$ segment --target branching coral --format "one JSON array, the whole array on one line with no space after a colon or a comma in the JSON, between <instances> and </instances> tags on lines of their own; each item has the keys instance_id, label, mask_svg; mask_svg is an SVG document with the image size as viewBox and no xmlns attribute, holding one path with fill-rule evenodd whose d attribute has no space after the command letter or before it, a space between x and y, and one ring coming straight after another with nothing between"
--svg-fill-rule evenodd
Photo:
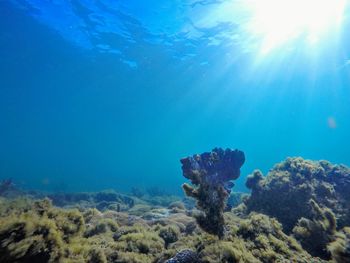
<instances>
[{"instance_id":1,"label":"branching coral","mask_svg":"<svg viewBox=\"0 0 350 263\"><path fill-rule=\"evenodd\" d=\"M215 148L211 152L207 152L200 155L194 155L181 160L183 173L184 177L190 180L194 187L184 183L183 188L187 196L194 197L197 201L197 207L201 210L200 214L196 216L197 223L202 229L211 234L217 235L221 238L224 234L224 219L223 214L226 204L227 199L233 186L232 180L237 179L240 174L240 169L245 160L244 152L237 150Z\"/></svg>"}]
</instances>

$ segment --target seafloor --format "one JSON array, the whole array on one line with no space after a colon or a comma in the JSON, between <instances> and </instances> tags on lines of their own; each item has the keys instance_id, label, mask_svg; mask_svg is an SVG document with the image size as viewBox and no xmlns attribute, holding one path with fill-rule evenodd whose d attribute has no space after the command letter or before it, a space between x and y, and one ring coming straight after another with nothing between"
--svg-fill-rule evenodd
<instances>
[{"instance_id":1,"label":"seafloor","mask_svg":"<svg viewBox=\"0 0 350 263\"><path fill-rule=\"evenodd\" d=\"M146 192L136 189L127 195L112 191L106 191L94 193L71 193L49 194L17 189L10 180L1 181L0 190L0 262L88 262L92 263L107 262L128 263L167 262L171 263L212 262L350 262L350 169L345 166L332 164L326 161L315 162L298 158L289 158L283 162L275 165L265 177L258 169L248 176L246 183L252 194L231 193L223 217L222 235L211 234L199 227L198 214L203 203L195 205L193 198L170 196L155 188Z\"/></svg>"}]
</instances>

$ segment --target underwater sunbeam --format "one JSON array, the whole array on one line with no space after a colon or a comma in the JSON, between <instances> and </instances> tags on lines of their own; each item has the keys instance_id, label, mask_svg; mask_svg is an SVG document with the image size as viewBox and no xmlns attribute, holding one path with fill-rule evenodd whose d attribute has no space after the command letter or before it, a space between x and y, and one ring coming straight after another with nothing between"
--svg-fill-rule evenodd
<instances>
[{"instance_id":1,"label":"underwater sunbeam","mask_svg":"<svg viewBox=\"0 0 350 263\"><path fill-rule=\"evenodd\" d=\"M298 40L311 45L318 44L321 39L328 33L337 29L341 24L346 4L346 0L256 0L248 0L245 5L250 15L250 20L245 26L248 33L254 37L258 37L261 41L260 52L265 54L282 45L292 41Z\"/></svg>"}]
</instances>

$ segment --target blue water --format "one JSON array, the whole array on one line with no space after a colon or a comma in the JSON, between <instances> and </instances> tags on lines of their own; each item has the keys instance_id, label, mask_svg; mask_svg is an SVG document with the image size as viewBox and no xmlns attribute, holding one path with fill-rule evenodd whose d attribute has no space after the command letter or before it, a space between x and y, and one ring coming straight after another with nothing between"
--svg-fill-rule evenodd
<instances>
[{"instance_id":1,"label":"blue water","mask_svg":"<svg viewBox=\"0 0 350 263\"><path fill-rule=\"evenodd\" d=\"M329 34L314 48L299 42L280 46L265 56L259 56L256 47L257 39L241 34L239 19L236 23L221 21L203 23L203 19L211 18L210 11L227 1L142 1L75 0L71 1L7 0L0 3L0 179L11 178L21 187L55 191L92 191L110 188L126 192L133 186L144 188L158 186L172 193L181 193L182 176L179 158L221 147L239 148L245 152L246 160L241 177L236 184L235 190L244 191L245 177L257 167L266 173L273 165L289 156L300 156L311 159L326 159L332 162L350 165L350 37L349 32L350 22L347 9L340 29Z\"/></svg>"}]
</instances>

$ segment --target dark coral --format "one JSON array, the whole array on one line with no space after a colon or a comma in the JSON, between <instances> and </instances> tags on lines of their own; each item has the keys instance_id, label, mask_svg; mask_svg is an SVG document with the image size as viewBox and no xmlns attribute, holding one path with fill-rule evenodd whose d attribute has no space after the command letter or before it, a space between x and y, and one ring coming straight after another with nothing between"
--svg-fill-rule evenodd
<instances>
[{"instance_id":1,"label":"dark coral","mask_svg":"<svg viewBox=\"0 0 350 263\"><path fill-rule=\"evenodd\" d=\"M223 237L224 233L224 219L223 214L226 204L227 199L234 184L230 181L237 179L240 174L240 169L245 160L244 152L237 150L215 148L210 152L194 155L181 160L183 173L183 176L190 180L195 187L191 186L188 184L184 184L183 188L187 196L194 197L197 201L197 207L201 210L200 214L195 217L199 226L208 233Z\"/></svg>"}]
</instances>

